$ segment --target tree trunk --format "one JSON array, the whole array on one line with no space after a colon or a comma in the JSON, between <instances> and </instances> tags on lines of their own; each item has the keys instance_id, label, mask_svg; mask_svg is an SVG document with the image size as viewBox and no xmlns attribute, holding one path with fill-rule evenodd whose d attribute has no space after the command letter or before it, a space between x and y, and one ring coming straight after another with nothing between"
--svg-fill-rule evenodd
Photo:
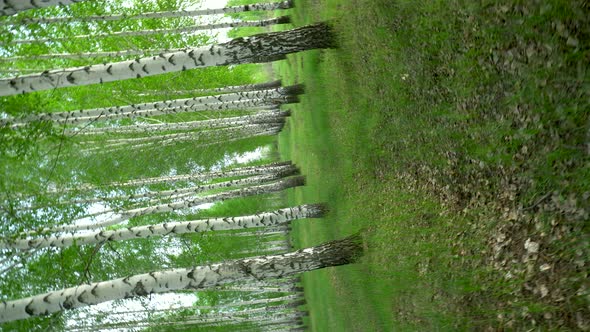
<instances>
[{"instance_id":1,"label":"tree trunk","mask_svg":"<svg viewBox=\"0 0 590 332\"><path fill-rule=\"evenodd\" d=\"M126 19L152 19L202 16L220 14L227 14L251 11L268 11L291 8L293 5L293 1L281 1L283 2L263 3L237 6L213 9L204 9L188 11L184 10L161 12L152 12L133 15L122 14L118 15L102 15L79 17L69 17L65 16L61 17L29 18L25 18L1 21L0 25L24 25L38 23L76 22L109 21L114 21ZM82 1L84 0L52 0L52 2L67 2ZM2 0L5 1L16 2L19 0Z\"/></svg>"},{"instance_id":2,"label":"tree trunk","mask_svg":"<svg viewBox=\"0 0 590 332\"><path fill-rule=\"evenodd\" d=\"M272 111L262 111L252 114L232 117L193 121L168 123L148 124L142 124L111 127L86 127L83 129L66 129L65 133L69 135L84 136L88 135L109 134L128 134L153 133L169 131L178 131L200 129L213 129L223 127L236 126L248 124L275 122L280 119L291 115L290 111L270 110Z\"/></svg>"},{"instance_id":3,"label":"tree trunk","mask_svg":"<svg viewBox=\"0 0 590 332\"><path fill-rule=\"evenodd\" d=\"M138 91L137 95L142 96L158 95L181 94L188 94L192 93L205 94L209 95L212 94L221 94L237 92L243 92L257 90L264 90L269 89L276 88L281 86L281 80L277 80L269 82L253 84L249 84L236 86L229 86L217 88L204 89L182 90L160 91L149 91L145 92L145 90L141 92Z\"/></svg>"},{"instance_id":4,"label":"tree trunk","mask_svg":"<svg viewBox=\"0 0 590 332\"><path fill-rule=\"evenodd\" d=\"M203 306L199 305L193 306L183 306L160 309L152 309L147 311L151 313L167 313L182 310L220 310L228 308L262 305L267 305L278 302L289 302L297 300L298 301L305 301L302 295L294 294L296 295L286 295L277 297L234 302L212 306ZM122 315L137 314L145 312L145 310L130 310L126 311L104 311L98 312L98 315Z\"/></svg>"},{"instance_id":5,"label":"tree trunk","mask_svg":"<svg viewBox=\"0 0 590 332\"><path fill-rule=\"evenodd\" d=\"M246 134L269 129L281 122L275 123L253 124L245 124L237 126L207 130L203 130L164 134L160 134L128 138L115 138L103 140L85 140L78 143L83 146L88 145L101 145L96 148L98 149L114 145L126 145L145 142L157 141L157 143L166 141L171 139L186 138L197 141L216 140L220 140L237 133Z\"/></svg>"},{"instance_id":6,"label":"tree trunk","mask_svg":"<svg viewBox=\"0 0 590 332\"><path fill-rule=\"evenodd\" d=\"M249 280L260 280L284 277L303 272L334 266L345 265L353 262L362 254L361 238L357 235L345 239L326 243L319 246L303 249L288 254L269 256L263 256L195 267L191 269L176 269L146 273L113 280L78 286L16 300L1 302L0 307L0 322L4 322L18 320L36 316L46 315L66 309L72 309L100 303L112 300L149 295L153 293L160 293L183 289L206 289L233 282L243 282Z\"/></svg>"},{"instance_id":7,"label":"tree trunk","mask_svg":"<svg viewBox=\"0 0 590 332\"><path fill-rule=\"evenodd\" d=\"M119 216L92 224L78 225L66 225L45 229L41 232L53 232L89 230L115 225L135 217L146 215L163 213L192 207L206 203L211 203L239 197L244 197L263 194L280 191L289 188L304 185L304 176L296 176L290 178L284 179L273 183L231 190L219 193L176 202L134 209L121 212Z\"/></svg>"},{"instance_id":8,"label":"tree trunk","mask_svg":"<svg viewBox=\"0 0 590 332\"><path fill-rule=\"evenodd\" d=\"M68 41L76 39L92 39L104 37L119 37L142 36L158 34L173 34L206 30L211 30L228 28L251 27L262 27L277 24L286 24L291 22L288 16L283 16L264 20L250 21L237 21L212 24L189 26L170 29L160 29L129 31L123 31L107 33L101 33L86 35L78 35L66 37L35 39L16 39L9 42L13 44L20 44L43 43L61 41L65 40Z\"/></svg>"},{"instance_id":9,"label":"tree trunk","mask_svg":"<svg viewBox=\"0 0 590 332\"><path fill-rule=\"evenodd\" d=\"M170 176L155 177L131 180L124 182L115 182L101 186L87 184L83 184L73 188L66 188L62 190L55 190L54 193L61 193L73 191L92 190L107 187L114 188L119 187L142 186L165 183L171 183L181 181L203 181L223 178L243 176L250 176L274 173L282 171L291 167L291 162L281 162L279 163L273 163L265 165L241 167L227 170L189 174L185 174Z\"/></svg>"},{"instance_id":10,"label":"tree trunk","mask_svg":"<svg viewBox=\"0 0 590 332\"><path fill-rule=\"evenodd\" d=\"M177 49L152 49L138 50L134 49L118 51L102 51L92 52L70 53L41 54L20 56L6 57L0 57L0 62L30 61L45 60L49 60L57 58L66 59L81 59L99 57L118 57L142 55L149 55L184 51L189 48L179 48ZM34 71L38 73L38 70Z\"/></svg>"},{"instance_id":11,"label":"tree trunk","mask_svg":"<svg viewBox=\"0 0 590 332\"><path fill-rule=\"evenodd\" d=\"M123 200L132 201L144 198L148 198L171 199L177 195L189 193L194 194L215 189L225 188L248 185L253 185L283 177L286 173L294 174L297 172L297 168L293 166L276 173L258 175L232 180L200 185L191 187L157 191L151 191L135 194L108 196L97 197L82 199L74 199L67 201L61 201L51 205L85 204ZM36 206L29 209L34 209L44 208L48 206Z\"/></svg>"},{"instance_id":12,"label":"tree trunk","mask_svg":"<svg viewBox=\"0 0 590 332\"><path fill-rule=\"evenodd\" d=\"M177 52L161 54L157 56L141 58L133 60L57 70L0 80L0 96L13 95L70 86L77 86L101 83L161 74L211 66L222 66L234 64L266 62L284 58L288 54L312 49L333 47L334 41L329 24L319 23L291 30L276 32L266 33L244 38L237 38L225 43Z\"/></svg>"},{"instance_id":13,"label":"tree trunk","mask_svg":"<svg viewBox=\"0 0 590 332\"><path fill-rule=\"evenodd\" d=\"M151 149L174 145L186 142L193 141L195 144L190 147L193 149L203 148L207 147L222 144L263 136L273 136L278 134L281 130L284 124L283 122L278 124L269 124L257 131L234 132L227 135L222 139L205 141L204 143L194 138L194 136L187 136L168 139L156 142L139 143L132 146L132 150L138 152L144 152ZM105 146L101 148L95 148L83 150L83 152L92 153L99 153L103 154L114 153L118 151L127 151L130 146L123 144Z\"/></svg>"},{"instance_id":14,"label":"tree trunk","mask_svg":"<svg viewBox=\"0 0 590 332\"><path fill-rule=\"evenodd\" d=\"M61 112L42 114L21 119L12 119L8 118L0 120L0 125L8 124L14 128L22 126L32 122L45 121L50 121L56 124L79 124L91 122L95 123L103 121L130 118L167 115L174 114L213 111L242 110L256 110L270 107L274 108L284 104L300 102L297 96L285 96L276 98L264 99L249 99L237 101L217 102L191 105L187 106L182 105L168 108L161 104L156 108L108 113L103 114L86 116L82 115L78 116L69 115L70 112Z\"/></svg>"},{"instance_id":15,"label":"tree trunk","mask_svg":"<svg viewBox=\"0 0 590 332\"><path fill-rule=\"evenodd\" d=\"M6 16L13 15L20 12L28 10L48 7L62 5L68 5L87 0L0 0L0 16Z\"/></svg>"},{"instance_id":16,"label":"tree trunk","mask_svg":"<svg viewBox=\"0 0 590 332\"><path fill-rule=\"evenodd\" d=\"M67 123L77 123L92 120L102 120L116 118L132 118L137 116L156 115L185 111L232 109L244 107L256 107L272 104L276 101L286 101L286 98L302 94L305 90L302 84L290 86L271 89L207 96L151 102L120 106L107 107L65 112L54 112L35 114L20 118L6 118L1 121L5 123L10 123L16 126L32 122L51 121L62 124Z\"/></svg>"},{"instance_id":17,"label":"tree trunk","mask_svg":"<svg viewBox=\"0 0 590 332\"><path fill-rule=\"evenodd\" d=\"M174 222L145 226L132 227L124 229L100 231L78 235L48 236L41 238L33 238L12 240L0 239L0 249L27 249L51 247L67 247L73 245L91 245L112 241L123 241L133 239L202 232L264 227L283 224L295 220L307 218L318 218L323 216L325 209L323 204L310 204L247 216L217 218L180 222Z\"/></svg>"}]
</instances>

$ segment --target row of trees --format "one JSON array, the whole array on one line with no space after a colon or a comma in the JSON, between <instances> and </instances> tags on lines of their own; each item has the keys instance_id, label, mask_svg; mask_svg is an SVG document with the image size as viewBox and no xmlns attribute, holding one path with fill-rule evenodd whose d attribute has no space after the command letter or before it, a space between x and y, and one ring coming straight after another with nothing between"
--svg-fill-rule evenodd
<instances>
[{"instance_id":1,"label":"row of trees","mask_svg":"<svg viewBox=\"0 0 590 332\"><path fill-rule=\"evenodd\" d=\"M334 46L329 26L322 23L283 31L268 32L201 47L215 35L194 35L196 31L226 27L261 27L289 22L285 17L272 18L262 13L253 20L250 12L291 8L292 2L238 5L217 9L198 9L191 2L165 1L136 2L130 9L126 1L113 0L101 4L91 1L32 1L26 5L8 0L0 3L0 15L15 15L0 19L3 69L27 74L0 78L2 154L1 165L7 176L2 179L0 254L2 278L0 313L2 330L199 330L304 330L303 300L295 273L354 262L361 250L357 236L291 252L289 225L293 220L322 217L327 208L319 203L284 208L284 191L305 184L295 164L274 161L274 139L291 113L283 105L297 102L303 86L281 86L280 81L254 82L261 68L234 64L273 62L295 52ZM158 300L189 298L189 303L161 308L144 301L142 309L132 309L138 298L159 296ZM203 15L232 13L231 22L202 22ZM258 155L253 163L235 166L234 158L245 158L253 147ZM113 303L107 311L96 305L103 303ZM121 48L124 38L134 44ZM250 20L235 15L243 11ZM70 48L73 40L81 44Z\"/></svg>"}]
</instances>

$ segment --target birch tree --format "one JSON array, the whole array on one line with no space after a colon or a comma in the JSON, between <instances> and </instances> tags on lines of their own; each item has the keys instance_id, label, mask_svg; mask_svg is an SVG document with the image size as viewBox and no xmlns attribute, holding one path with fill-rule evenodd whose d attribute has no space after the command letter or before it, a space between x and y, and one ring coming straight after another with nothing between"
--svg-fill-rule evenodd
<instances>
[{"instance_id":1,"label":"birch tree","mask_svg":"<svg viewBox=\"0 0 590 332\"><path fill-rule=\"evenodd\" d=\"M211 30L231 28L250 27L263 27L278 24L287 24L291 22L289 16L281 16L279 17L261 20L249 21L236 21L211 24L187 26L168 29L134 30L136 31L119 31L107 33L100 33L84 35L78 35L63 37L40 38L30 39L16 39L9 41L12 44L52 43L58 41L94 38L142 36L148 36L160 34L166 35L173 34L188 33L207 30Z\"/></svg>"},{"instance_id":2,"label":"birch tree","mask_svg":"<svg viewBox=\"0 0 590 332\"><path fill-rule=\"evenodd\" d=\"M203 94L207 95L218 94L222 94L236 92L241 92L257 90L264 90L268 89L277 88L281 86L281 80L276 80L263 83L248 84L235 86L228 86L216 88L206 89L180 90L176 89L167 91L154 91L156 90L138 92L138 95L142 96L157 95L182 94Z\"/></svg>"},{"instance_id":3,"label":"birch tree","mask_svg":"<svg viewBox=\"0 0 590 332\"><path fill-rule=\"evenodd\" d=\"M133 60L57 70L11 78L0 79L0 96L20 94L63 87L87 85L136 78L211 66L223 66L233 64L267 62L283 58L288 54L312 49L332 47L334 42L330 26L324 23L319 23L285 31L266 33L244 38L236 38L226 43L191 49L184 51L161 54L157 56L140 58Z\"/></svg>"},{"instance_id":4,"label":"birch tree","mask_svg":"<svg viewBox=\"0 0 590 332\"><path fill-rule=\"evenodd\" d=\"M113 182L100 186L89 184L82 184L75 187L58 190L56 189L49 192L51 193L61 193L73 191L85 191L108 187L113 188L120 188L138 186L144 186L165 183L172 183L180 181L186 181L197 182L223 178L243 176L250 176L275 173L283 171L292 167L290 161L285 162L280 162L263 165L239 167L233 169L217 171L188 174L183 174L171 176L163 176L146 178L134 179L123 182Z\"/></svg>"},{"instance_id":5,"label":"birch tree","mask_svg":"<svg viewBox=\"0 0 590 332\"><path fill-rule=\"evenodd\" d=\"M352 263L362 254L362 247L358 235L344 239L330 242L314 247L303 249L287 254L268 256L262 256L213 264L185 269L175 269L145 273L112 280L73 287L16 300L1 302L0 307L0 322L13 321L41 315L46 315L64 310L77 308L113 300L166 292L182 289L202 289L215 287L223 284L284 277L307 271Z\"/></svg>"},{"instance_id":6,"label":"birch tree","mask_svg":"<svg viewBox=\"0 0 590 332\"><path fill-rule=\"evenodd\" d=\"M112 58L145 55L151 55L156 54L177 52L186 50L188 48L182 47L184 48L170 49L132 49L116 51L102 51L90 52L68 53L59 53L37 54L22 55L6 57L0 57L0 62L32 61L42 60L63 59L79 59L108 57Z\"/></svg>"},{"instance_id":7,"label":"birch tree","mask_svg":"<svg viewBox=\"0 0 590 332\"><path fill-rule=\"evenodd\" d=\"M92 22L117 21L127 19L156 19L169 18L188 17L203 16L221 14L227 14L252 11L269 11L293 8L293 1L281 1L283 2L261 3L212 9L187 10L183 10L159 12L151 12L138 14L134 15L120 14L85 16L76 17L72 16L48 17L24 18L0 21L0 25L22 25L46 23L73 22ZM50 0L49 2L55 3L62 2L78 2L86 0ZM17 0L2 0L5 2L15 3L20 2ZM37 3L43 2L38 0L32 0Z\"/></svg>"},{"instance_id":8,"label":"birch tree","mask_svg":"<svg viewBox=\"0 0 590 332\"><path fill-rule=\"evenodd\" d=\"M32 122L49 121L59 124L72 124L93 121L93 122L117 119L180 113L213 110L250 109L276 105L282 103L290 103L299 101L296 97L305 91L302 84L263 90L230 93L207 96L150 102L119 106L106 107L64 112L52 112L36 114L18 118L7 117L1 120L0 124L9 124L15 128Z\"/></svg>"},{"instance_id":9,"label":"birch tree","mask_svg":"<svg viewBox=\"0 0 590 332\"><path fill-rule=\"evenodd\" d=\"M110 241L123 241L133 239L201 232L265 227L284 224L295 220L307 218L318 218L323 216L325 209L324 204L307 204L248 216L215 218L181 222L169 222L161 224L125 228L127 229L97 231L80 235L73 234L69 235L48 236L39 238L18 239L14 240L0 239L0 249L12 248L17 249L29 249L49 247L67 247L73 245L93 245Z\"/></svg>"},{"instance_id":10,"label":"birch tree","mask_svg":"<svg viewBox=\"0 0 590 332\"><path fill-rule=\"evenodd\" d=\"M200 129L213 129L223 127L241 126L241 125L265 123L274 123L281 122L280 119L290 116L291 112L287 110L283 111L276 109L268 111L258 111L252 114L230 117L224 117L212 119L181 122L168 122L153 124L140 124L121 126L98 127L70 128L63 131L68 135L85 136L107 134L111 135L118 134L147 134L171 131L180 131Z\"/></svg>"},{"instance_id":11,"label":"birch tree","mask_svg":"<svg viewBox=\"0 0 590 332\"><path fill-rule=\"evenodd\" d=\"M112 218L91 224L77 224L58 226L42 230L42 232L50 232L73 231L96 229L118 224L132 218L146 215L157 214L184 209L207 203L216 202L239 197L245 197L275 192L298 186L304 185L305 180L303 176L296 176L289 178L280 180L272 183L231 190L215 194L208 195L191 199L186 199L176 202L162 204L123 211L119 215Z\"/></svg>"}]
</instances>

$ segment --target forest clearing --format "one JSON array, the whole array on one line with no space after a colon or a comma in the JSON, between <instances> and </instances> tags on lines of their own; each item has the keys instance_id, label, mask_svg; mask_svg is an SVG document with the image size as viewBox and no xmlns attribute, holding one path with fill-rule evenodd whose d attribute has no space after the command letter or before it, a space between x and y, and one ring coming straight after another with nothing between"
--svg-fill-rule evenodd
<instances>
[{"instance_id":1,"label":"forest clearing","mask_svg":"<svg viewBox=\"0 0 590 332\"><path fill-rule=\"evenodd\" d=\"M590 331L590 229L590 4L586 1L516 1L300 0L263 3L247 0L134 0L17 2L0 0L0 194L0 331Z\"/></svg>"}]
</instances>

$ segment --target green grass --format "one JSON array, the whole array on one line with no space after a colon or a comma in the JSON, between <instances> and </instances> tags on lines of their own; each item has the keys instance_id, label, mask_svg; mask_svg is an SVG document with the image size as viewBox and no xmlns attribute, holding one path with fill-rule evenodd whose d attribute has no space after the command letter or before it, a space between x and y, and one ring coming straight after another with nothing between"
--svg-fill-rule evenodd
<instances>
[{"instance_id":1,"label":"green grass","mask_svg":"<svg viewBox=\"0 0 590 332\"><path fill-rule=\"evenodd\" d=\"M332 209L327 218L295 223L294 234L298 246L308 246L362 230L367 253L359 264L305 274L303 280L311 314L309 322L313 331L441 331L538 328L555 330L581 328L588 322L579 313L588 314L587 275L588 204L589 180L587 144L589 95L588 84L588 7L574 2L524 3L516 1L362 1L300 1L292 13L296 25L329 19L333 22L340 48L293 55L273 67L285 84L305 82L307 91L278 141L282 158L293 160L307 177L308 186L289 191L288 204L326 201ZM527 240L541 244L541 254L527 253L523 246ZM544 263L552 269L540 271Z\"/></svg>"}]
</instances>

